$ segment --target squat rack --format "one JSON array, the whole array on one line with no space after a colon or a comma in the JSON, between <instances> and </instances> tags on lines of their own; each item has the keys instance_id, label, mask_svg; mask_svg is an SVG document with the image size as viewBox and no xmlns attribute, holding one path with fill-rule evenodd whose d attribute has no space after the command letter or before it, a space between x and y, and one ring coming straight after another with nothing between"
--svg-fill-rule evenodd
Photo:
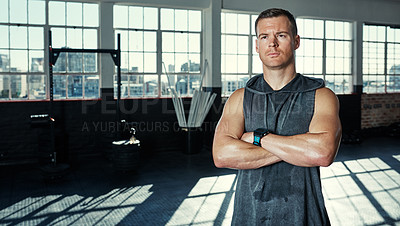
<instances>
[{"instance_id":1,"label":"squat rack","mask_svg":"<svg viewBox=\"0 0 400 226\"><path fill-rule=\"evenodd\" d=\"M57 60L61 53L65 52L70 53L106 53L110 54L117 69L117 99L116 104L117 124L121 119L120 105L121 95L121 57L120 38L120 34L117 35L117 49L78 49L56 48L52 48L52 33L49 29L49 47L48 51L49 61L49 113L48 117L50 118L51 136L51 148L54 154L56 155L55 144L55 139L54 114L53 103L54 97L53 67L57 61ZM56 163L56 156L54 156L54 163Z\"/></svg>"}]
</instances>

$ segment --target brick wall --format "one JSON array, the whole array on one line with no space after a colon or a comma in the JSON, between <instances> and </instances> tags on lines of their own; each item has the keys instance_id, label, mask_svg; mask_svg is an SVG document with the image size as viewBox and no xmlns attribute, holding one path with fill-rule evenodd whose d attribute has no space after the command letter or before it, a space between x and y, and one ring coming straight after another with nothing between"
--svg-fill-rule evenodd
<instances>
[{"instance_id":1,"label":"brick wall","mask_svg":"<svg viewBox=\"0 0 400 226\"><path fill-rule=\"evenodd\" d=\"M363 94L361 98L361 128L363 129L376 127L387 126L395 122L400 122L400 92L395 94Z\"/></svg>"}]
</instances>

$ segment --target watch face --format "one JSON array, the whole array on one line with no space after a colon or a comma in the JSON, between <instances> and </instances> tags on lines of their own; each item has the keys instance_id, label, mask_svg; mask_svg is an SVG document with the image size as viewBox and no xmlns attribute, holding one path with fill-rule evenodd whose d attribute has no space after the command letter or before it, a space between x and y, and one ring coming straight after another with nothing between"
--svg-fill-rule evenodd
<instances>
[{"instance_id":1,"label":"watch face","mask_svg":"<svg viewBox=\"0 0 400 226\"><path fill-rule=\"evenodd\" d=\"M268 130L264 128L259 128L254 131L254 139L253 144L259 146L261 146L261 142L260 144L262 137L264 137L267 133L268 135Z\"/></svg>"},{"instance_id":2,"label":"watch face","mask_svg":"<svg viewBox=\"0 0 400 226\"><path fill-rule=\"evenodd\" d=\"M263 136L264 136L270 132L266 129L264 128L258 128L260 129L256 129L254 132L255 134L262 137Z\"/></svg>"},{"instance_id":3,"label":"watch face","mask_svg":"<svg viewBox=\"0 0 400 226\"><path fill-rule=\"evenodd\" d=\"M267 129L263 128L259 128L254 131L254 139L253 144L259 146L261 146L261 138L262 138L270 132Z\"/></svg>"}]
</instances>

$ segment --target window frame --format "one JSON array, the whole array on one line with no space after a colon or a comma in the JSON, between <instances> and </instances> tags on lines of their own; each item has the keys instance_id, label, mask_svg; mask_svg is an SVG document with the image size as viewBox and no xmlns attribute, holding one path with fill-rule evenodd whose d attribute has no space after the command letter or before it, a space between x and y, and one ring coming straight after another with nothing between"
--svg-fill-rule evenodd
<instances>
[{"instance_id":1,"label":"window frame","mask_svg":"<svg viewBox=\"0 0 400 226\"><path fill-rule=\"evenodd\" d=\"M355 40L353 34L353 27L351 21L324 18L320 18L296 17L296 24L300 20L304 20L321 21L323 26L322 33L322 37L309 37L305 35L303 38L298 24L299 31L298 33L301 40L300 44L306 40L315 41L322 41L322 51L321 56L312 55L313 58L321 57L322 62L321 73L310 73L303 71L297 71L303 75L321 78L325 81L326 86L331 89L337 94L351 94L353 90L353 64ZM349 63L348 73L343 72L343 73L328 72L327 66L328 62L328 51L327 44L329 42L338 43L336 42L348 43L351 45L348 57L344 56L337 57L335 55L331 58L336 59L341 58L344 62L347 57L347 63ZM349 37L346 40L346 37L338 38L327 37L327 22L340 23L349 23L348 25L350 29L348 32ZM348 90L344 89L347 87L343 84L341 91L339 91L335 88L336 84L334 80L333 84L334 86L333 88L328 85L329 80L327 80L327 77L336 77L340 76L344 76L342 81L346 81L344 77L348 77ZM306 55L302 56L298 56L298 50L296 53L296 67L299 68L299 57L307 57ZM315 34L315 30L313 33ZM343 65L343 69L345 65ZM333 69L336 70L336 68Z\"/></svg>"},{"instance_id":2,"label":"window frame","mask_svg":"<svg viewBox=\"0 0 400 226\"><path fill-rule=\"evenodd\" d=\"M29 17L30 3L31 1L26 0L26 10L27 14L25 22L12 22L10 14L11 10L10 4L11 0L7 1L8 11L7 18L7 22L0 22L0 26L8 27L7 34L8 48L0 48L0 51L7 52L8 64L8 70L5 71L1 70L0 75L2 78L3 88L1 91L5 91L4 87L6 87L8 94L4 97L0 97L0 102L25 101L42 101L48 99L47 89L48 83L47 74L46 53L46 49L45 42L46 38L44 35L46 31L47 12L43 20L45 21L39 23L37 22L30 22L31 18ZM26 42L26 47L11 47L11 27L20 28L26 28L27 37ZM23 71L13 71L11 63L12 62L11 55L11 51L25 51L27 59L26 60L27 68ZM30 32L29 33L30 28L42 28L43 36L43 48L30 48L30 42L29 38ZM35 76L42 76L43 83L44 95L40 95L38 99L33 99L38 95L31 95L31 84L30 79ZM20 80L22 80L24 76L26 81L25 88L26 95L22 97L13 97L13 88L14 86L12 80L18 76L20 76ZM31 60L30 55L32 51L41 51L43 54L43 66L42 70L38 71L32 71L31 66ZM46 11L47 0L34 2L43 2L44 6L44 10ZM22 82L20 82L17 86L21 87L19 92L22 92L21 88L23 87ZM8 80L6 86L4 86L4 80ZM16 87L15 92L18 93L17 89Z\"/></svg>"},{"instance_id":3,"label":"window frame","mask_svg":"<svg viewBox=\"0 0 400 226\"><path fill-rule=\"evenodd\" d=\"M56 77L60 76L65 77L65 96L61 96L60 98L53 98L56 100L83 100L100 99L100 86L101 82L100 67L100 59L99 54L95 53L83 53L61 53L56 65L53 66L53 75L54 91L53 95L55 96L56 90ZM99 4L95 3L82 1L78 2L66 1L60 3L64 3L65 17L65 21L64 25L50 24L50 2L59 2L50 0L46 0L48 7L47 6L48 12L48 21L47 25L49 30L56 29L63 29L65 38L64 43L66 48L68 44L68 31L76 29L82 31L81 40L81 48L77 47L76 49L84 49L85 41L84 32L88 30L96 30L96 45L95 49L99 49L100 22L100 18L98 18L97 26L84 26L84 5L87 4L97 5L98 11L98 15L99 17ZM78 4L82 4L82 19L81 17L82 25L68 25L68 3ZM98 83L97 92L97 96L87 98L85 94L86 88L85 79L93 76L97 76ZM66 56L71 55L81 55L82 69L81 71L68 71L68 63L69 61ZM80 79L82 92L82 96L69 96L69 89L70 83L69 84L70 77L73 81L77 77L81 77ZM95 56L96 67L96 71L90 72L84 70L85 60L84 54L89 54ZM56 67L60 62L65 55L65 65L66 71L57 71ZM55 46L53 40L53 48L65 48L61 47ZM48 54L48 50L46 47L46 54Z\"/></svg>"},{"instance_id":4,"label":"window frame","mask_svg":"<svg viewBox=\"0 0 400 226\"><path fill-rule=\"evenodd\" d=\"M137 28L130 28L128 24L127 27L116 27L113 25L114 34L117 34L119 30L129 32L129 31L150 32L156 32L156 72L148 72L142 71L135 72L128 69L128 72L122 72L121 77L127 80L127 86L128 90L127 95L122 96L123 99L136 99L159 98L171 98L171 93L168 87L167 78L163 63L163 54L165 53L163 50L163 34L168 33L187 33L187 41L190 34L198 34L200 43L199 46L199 55L200 59L199 70L198 72L183 71L173 72L168 71L169 78L173 77L176 78L180 76L186 76L188 81L193 76L200 76L203 72L203 52L202 54L203 43L202 39L203 35L203 14L202 10L185 8L185 9L166 7L131 5L114 4L114 6L123 6L128 7L128 19L129 17L129 7L156 8L158 21L157 25L157 29ZM162 29L162 9L174 10L197 11L200 13L200 31L181 30L169 29ZM142 84L142 96L131 96L131 91L130 82L131 76L141 76ZM157 76L157 95L146 95L146 76ZM191 97L193 93L187 92L186 95L180 95L183 97ZM129 48L128 51L123 52L137 52ZM114 80L114 88L116 85L116 74ZM186 84L189 91L190 82ZM189 49L186 55L190 54ZM144 49L141 53L145 53ZM174 50L173 54L176 54ZM187 15L189 18L189 13Z\"/></svg>"},{"instance_id":5,"label":"window frame","mask_svg":"<svg viewBox=\"0 0 400 226\"><path fill-rule=\"evenodd\" d=\"M363 55L362 59L363 65L363 71L362 75L363 79L363 92L369 94L383 94L400 93L400 78L400 73L390 74L388 66L389 54L389 45L400 45L400 41L388 41L388 35L389 29L398 29L400 34L400 25L392 25L363 22L363 36L362 40L363 50ZM381 28L385 30L384 33L384 40L371 40L368 34L368 40L366 40L368 29L365 27L375 27L375 29ZM376 79L375 83L378 84L377 82L379 77L383 77L383 91L379 91L379 87L374 88L374 91L367 91L366 83L374 82L371 80L366 81L366 77L372 77L373 75ZM380 69L376 67L377 73L370 73L369 60L373 59L376 61L383 61L383 65L382 72L378 71ZM395 87L399 86L397 90L392 91L388 91L389 76L398 76L394 84ZM377 45L376 54L365 56L370 53L366 51L371 49L364 47L367 45ZM383 50L383 57L379 57L379 52ZM397 61L396 60L400 62L400 57L395 58L391 60ZM378 48L379 44L384 48ZM396 68L397 66L395 63L394 65ZM400 67L400 64L397 65ZM378 63L375 64L378 65Z\"/></svg>"},{"instance_id":6,"label":"window frame","mask_svg":"<svg viewBox=\"0 0 400 226\"><path fill-rule=\"evenodd\" d=\"M226 10L222 10L221 13L221 82L222 86L221 95L223 97L227 97L233 93L237 89L244 87L248 79L256 75L262 73L262 68L260 64L260 71L254 71L254 66L256 65L254 62L254 57L258 58L258 54L255 52L256 38L254 27L255 20L258 16L258 14L241 12L235 12ZM226 41L223 39L228 36L247 37L247 54L241 54L237 52L233 53L224 52L224 43L226 46ZM227 32L225 25L226 20L224 17L228 14L235 14L236 17L244 15L249 17L248 24L248 31L239 31L239 25L237 23L236 32ZM236 56L238 60L238 56L247 56L247 72L230 72L226 71L226 67L225 58L223 58L227 56ZM249 78L241 84L239 78L242 77L243 78L247 76ZM236 80L231 80L225 79L225 76L229 76L231 77L236 76ZM232 83L236 83L236 86L232 85Z\"/></svg>"},{"instance_id":7,"label":"window frame","mask_svg":"<svg viewBox=\"0 0 400 226\"><path fill-rule=\"evenodd\" d=\"M34 18L29 16L31 14L30 5L31 0L26 0L26 23L22 23L10 22L10 4L11 0L7 0L8 7L7 22L0 22L0 25L11 26L23 26L28 28L33 27L39 27L43 28L43 49L39 50L43 52L43 71L39 72L31 72L29 68L31 59L29 59L29 54L30 50L27 46L26 50L28 53L28 70L24 72L19 72L5 71L0 71L0 76L9 75L8 77L18 75L26 76L26 84L28 96L25 98L12 98L12 85L9 80L7 85L8 89L8 98L4 98L0 99L0 102L41 101L49 101L50 96L49 92L50 92L49 82L48 47L49 41L48 32L53 28L62 28L66 29L75 28L82 29L82 31L86 29L95 29L97 33L96 40L97 44L96 48L98 48L99 40L100 19L98 16L97 20L98 24L95 26L84 26L85 21L82 13L82 26L67 25L67 14L65 14L65 25L54 25L50 24L50 2L55 2L65 4L65 11L67 7L67 3L82 4L82 12L84 11L84 4L88 4L97 5L97 15L100 16L100 6L98 2L80 1L63 1L63 2L48 0L34 0L37 2L43 2L43 8L44 12L43 21L39 23L29 23L29 20ZM68 98L68 84L66 84L66 93L65 98L56 99L57 101L61 100L85 100L100 99L100 91L101 77L99 65L100 65L100 58L96 55L96 64L97 72L92 73L84 72L72 72L64 73L54 72L54 75L68 74L73 75L82 75L81 81L82 91L82 96L74 98ZM43 87L44 94L42 98L38 99L34 99L30 98L31 93L30 86L30 76L36 76L38 75L43 76ZM93 75L97 75L97 95L94 97L85 98L85 75L91 76ZM8 38L8 49L3 48L0 50L5 50L9 53L13 48L10 47L10 38ZM10 59L10 53L8 56L8 67L11 68ZM18 86L24 86L21 82ZM27 39L28 46L30 41ZM82 56L82 63L84 59Z\"/></svg>"}]
</instances>

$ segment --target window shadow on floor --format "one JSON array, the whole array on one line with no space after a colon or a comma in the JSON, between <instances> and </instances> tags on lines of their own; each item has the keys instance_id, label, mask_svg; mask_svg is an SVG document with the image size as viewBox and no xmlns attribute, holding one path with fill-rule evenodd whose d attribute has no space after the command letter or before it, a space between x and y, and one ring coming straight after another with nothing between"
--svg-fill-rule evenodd
<instances>
[{"instance_id":1,"label":"window shadow on floor","mask_svg":"<svg viewBox=\"0 0 400 226\"><path fill-rule=\"evenodd\" d=\"M400 141L390 138L381 137L366 141L359 145L342 145L335 162L329 167L321 169L322 182L325 200L328 212L333 225L378 225L387 224L391 225L400 223L400 162L398 157L400 153Z\"/></svg>"},{"instance_id":2,"label":"window shadow on floor","mask_svg":"<svg viewBox=\"0 0 400 226\"><path fill-rule=\"evenodd\" d=\"M13 172L6 173L3 169L0 175L0 225L15 225L19 224L38 225L58 224L63 225L91 225L99 223L109 225L175 225L198 222L224 222L232 198L236 175L234 170L217 169L213 164L210 151L194 155L185 155L180 152L171 152L144 158L137 170L130 172L115 171L111 163L101 160L73 165L69 174L60 179L50 181L43 178L38 167L22 169L15 167L7 168ZM214 217L209 218L211 212Z\"/></svg>"}]
</instances>

